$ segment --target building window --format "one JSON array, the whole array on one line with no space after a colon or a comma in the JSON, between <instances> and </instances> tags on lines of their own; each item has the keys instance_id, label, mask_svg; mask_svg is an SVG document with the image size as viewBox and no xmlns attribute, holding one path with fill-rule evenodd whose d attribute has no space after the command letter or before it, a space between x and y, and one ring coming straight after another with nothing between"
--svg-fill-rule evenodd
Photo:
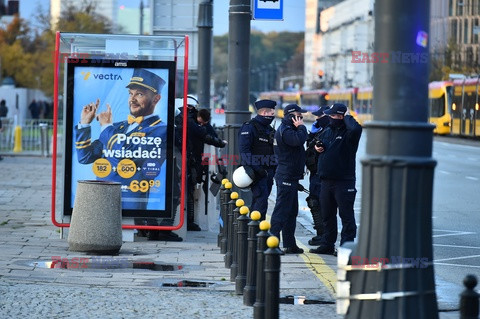
<instances>
[{"instance_id":1,"label":"building window","mask_svg":"<svg viewBox=\"0 0 480 319\"><path fill-rule=\"evenodd\" d=\"M453 16L453 0L449 0L449 8L448 6L449 12L449 16Z\"/></svg>"},{"instance_id":2,"label":"building window","mask_svg":"<svg viewBox=\"0 0 480 319\"><path fill-rule=\"evenodd\" d=\"M457 22L456 20L452 20L451 23L451 38L454 43L457 43Z\"/></svg>"},{"instance_id":3,"label":"building window","mask_svg":"<svg viewBox=\"0 0 480 319\"><path fill-rule=\"evenodd\" d=\"M466 45L468 42L468 31L469 33L468 24L468 19L464 19L463 37L464 38L463 40L465 41L463 41Z\"/></svg>"}]
</instances>

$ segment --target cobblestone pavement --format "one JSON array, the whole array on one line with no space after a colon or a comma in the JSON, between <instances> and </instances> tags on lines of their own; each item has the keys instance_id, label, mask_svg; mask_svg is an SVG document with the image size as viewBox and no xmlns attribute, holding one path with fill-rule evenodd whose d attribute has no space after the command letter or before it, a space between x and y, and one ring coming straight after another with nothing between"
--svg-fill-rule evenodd
<instances>
[{"instance_id":1,"label":"cobblestone pavement","mask_svg":"<svg viewBox=\"0 0 480 319\"><path fill-rule=\"evenodd\" d=\"M217 234L209 231L188 232L183 242L146 241L140 237L137 241L124 243L118 256L95 256L69 251L67 241L60 238L60 230L53 226L50 219L51 185L51 159L36 157L6 157L0 164L0 288L0 318L16 317L41 318L46 317L83 318L253 318L253 308L243 305L243 296L235 294L235 283L230 282L230 270L224 267L224 259L217 246ZM336 283L328 281L336 266L336 259L332 256L320 257L307 253L300 255L289 255L282 257L280 291L281 296L305 296L310 300L321 301L325 304L292 305L280 304L280 318L340 318L335 312L333 290ZM70 269L50 268L52 260L65 257L70 263ZM312 234L300 224L297 228L299 241L306 242ZM132 262L154 262L158 269L152 270L132 267ZM107 270L93 265L108 265ZM85 269L85 257L91 262ZM181 283L183 287L173 287Z\"/></svg>"}]
</instances>

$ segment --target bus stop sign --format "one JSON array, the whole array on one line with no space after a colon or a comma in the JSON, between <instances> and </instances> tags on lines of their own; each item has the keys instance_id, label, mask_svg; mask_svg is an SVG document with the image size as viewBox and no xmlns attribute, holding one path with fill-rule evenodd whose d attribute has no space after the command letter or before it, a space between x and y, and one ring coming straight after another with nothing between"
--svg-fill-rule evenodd
<instances>
[{"instance_id":1,"label":"bus stop sign","mask_svg":"<svg viewBox=\"0 0 480 319\"><path fill-rule=\"evenodd\" d=\"M253 6L253 20L283 20L283 0L252 0Z\"/></svg>"}]
</instances>

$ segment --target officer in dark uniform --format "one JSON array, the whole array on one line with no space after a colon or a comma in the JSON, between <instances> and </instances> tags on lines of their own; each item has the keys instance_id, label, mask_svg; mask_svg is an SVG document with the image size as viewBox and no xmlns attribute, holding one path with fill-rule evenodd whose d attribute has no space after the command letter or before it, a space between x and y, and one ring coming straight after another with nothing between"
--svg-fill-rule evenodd
<instances>
[{"instance_id":1,"label":"officer in dark uniform","mask_svg":"<svg viewBox=\"0 0 480 319\"><path fill-rule=\"evenodd\" d=\"M202 182L203 167L202 164L202 156L205 143L217 147L225 148L226 142L218 138L218 137L209 123L210 114L203 116L198 116L199 112L196 107L198 104L198 100L191 96L187 96L187 185L187 231L201 231L201 228L194 221L194 197L195 185ZM181 153L181 139L182 133L184 112L183 107L179 108L180 113L175 117L176 135L176 146Z\"/></svg>"},{"instance_id":2,"label":"officer in dark uniform","mask_svg":"<svg viewBox=\"0 0 480 319\"><path fill-rule=\"evenodd\" d=\"M275 134L274 151L278 158L278 165L275 176L277 188L277 195L275 207L272 214L270 232L279 238L281 231L283 241L284 253L289 254L298 254L303 253L303 249L299 248L296 244L295 236L296 220L298 213L298 191L299 180L303 179L305 164L305 150L304 145L307 139L307 130L303 123L303 118L300 114L307 112L295 104L290 104L285 107L284 112L284 117L280 126Z\"/></svg>"},{"instance_id":3,"label":"officer in dark uniform","mask_svg":"<svg viewBox=\"0 0 480 319\"><path fill-rule=\"evenodd\" d=\"M314 224L314 228L316 231L316 236L307 242L311 245L319 245L323 229L323 224L321 214L319 196L320 198L320 179L316 173L317 172L318 156L319 153L315 150L315 145L321 145L322 141L318 139L319 135L328 124L329 122L329 117L323 112L330 107L327 106L323 106L318 110L311 113L316 116L316 120L312 125L310 132L307 139L306 162L306 166L310 173L309 178L309 196L306 198L307 204L311 212Z\"/></svg>"},{"instance_id":4,"label":"officer in dark uniform","mask_svg":"<svg viewBox=\"0 0 480 319\"><path fill-rule=\"evenodd\" d=\"M273 139L275 131L271 125L270 125L274 119L276 102L271 100L260 100L254 103L258 115L251 120L244 123L239 133L239 151L241 158L241 163L254 182L251 184L252 198L251 210L258 210L261 214L261 220L265 219L268 206L268 200L273 184L273 180L277 163L277 159L274 153L273 146Z\"/></svg>"},{"instance_id":5,"label":"officer in dark uniform","mask_svg":"<svg viewBox=\"0 0 480 319\"><path fill-rule=\"evenodd\" d=\"M334 254L337 235L337 207L342 223L342 228L340 245L348 241L353 241L356 236L356 225L353 208L356 194L355 184L356 176L356 154L362 131L361 125L351 116L346 114L348 109L344 104L336 103L323 113L330 116L330 123L318 137L324 145L314 147L319 153L317 173L321 181L320 201L324 230L319 248L313 249L309 252L323 254Z\"/></svg>"}]
</instances>

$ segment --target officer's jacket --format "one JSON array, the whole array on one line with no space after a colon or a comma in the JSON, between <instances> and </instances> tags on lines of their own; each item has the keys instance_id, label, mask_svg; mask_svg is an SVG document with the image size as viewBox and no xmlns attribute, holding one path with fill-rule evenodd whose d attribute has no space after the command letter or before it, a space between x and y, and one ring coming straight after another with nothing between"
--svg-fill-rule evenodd
<instances>
[{"instance_id":1,"label":"officer's jacket","mask_svg":"<svg viewBox=\"0 0 480 319\"><path fill-rule=\"evenodd\" d=\"M362 131L361 125L350 115L346 115L344 119L345 125L338 127L327 126L324 130L317 138L325 144L325 151L319 154L318 160L317 173L322 179L345 180L355 180L356 172L355 173L356 159L356 154Z\"/></svg>"},{"instance_id":2,"label":"officer's jacket","mask_svg":"<svg viewBox=\"0 0 480 319\"><path fill-rule=\"evenodd\" d=\"M79 163L84 164L89 164L100 158L105 158L110 162L112 170L107 177L98 179L118 182L128 187L122 187L122 205L127 209L146 209L148 193L139 191L132 192L129 187L132 181L140 182L144 180L148 182L154 179L160 172L160 168L166 159L167 129L167 125L161 121L159 117L155 115L146 119L135 128L129 132L127 132L129 125L126 121L118 122L106 127L101 133L98 139L93 141L91 139L91 126L81 128L75 127L76 150ZM133 160L135 172L132 177L126 178L121 176L122 172L118 172L119 168L123 167L131 169L131 165L123 166L117 164L124 159ZM129 197L136 200L128 200Z\"/></svg>"},{"instance_id":3,"label":"officer's jacket","mask_svg":"<svg viewBox=\"0 0 480 319\"><path fill-rule=\"evenodd\" d=\"M302 125L296 128L289 119L283 119L282 123L275 134L274 149L278 159L278 165L275 176L275 179L284 180L286 181L303 179L305 166L305 150L304 145L308 136L306 127Z\"/></svg>"},{"instance_id":4,"label":"officer's jacket","mask_svg":"<svg viewBox=\"0 0 480 319\"><path fill-rule=\"evenodd\" d=\"M239 142L240 164L246 166L251 166L256 173L263 175L260 171L266 168L275 168L277 164L277 158L274 153L273 146L273 137L275 130L269 125L263 124L255 118L254 118L244 123L239 133Z\"/></svg>"}]
</instances>

